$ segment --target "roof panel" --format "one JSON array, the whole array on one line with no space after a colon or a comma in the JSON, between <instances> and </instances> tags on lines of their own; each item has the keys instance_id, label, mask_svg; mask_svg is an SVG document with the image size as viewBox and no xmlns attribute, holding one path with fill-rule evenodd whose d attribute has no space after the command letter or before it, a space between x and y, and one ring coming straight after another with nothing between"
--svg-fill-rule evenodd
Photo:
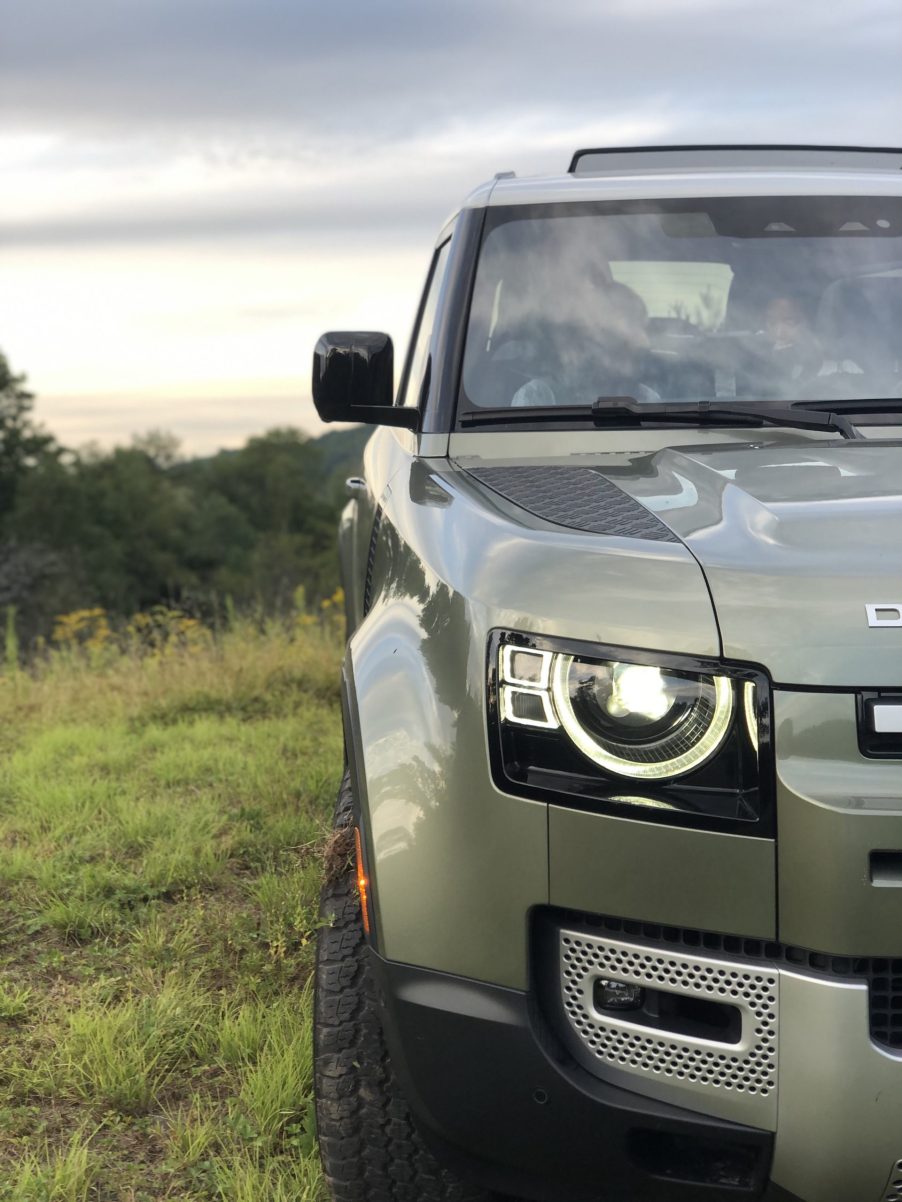
<instances>
[{"instance_id":1,"label":"roof panel","mask_svg":"<svg viewBox=\"0 0 902 1202\"><path fill-rule=\"evenodd\" d=\"M743 169L713 170L688 169L597 175L520 178L497 181L490 194L485 191L468 202L467 207L537 204L579 201L616 201L675 198L695 199L709 197L782 196L902 196L902 170L895 172L872 170L785 170L747 167Z\"/></svg>"}]
</instances>

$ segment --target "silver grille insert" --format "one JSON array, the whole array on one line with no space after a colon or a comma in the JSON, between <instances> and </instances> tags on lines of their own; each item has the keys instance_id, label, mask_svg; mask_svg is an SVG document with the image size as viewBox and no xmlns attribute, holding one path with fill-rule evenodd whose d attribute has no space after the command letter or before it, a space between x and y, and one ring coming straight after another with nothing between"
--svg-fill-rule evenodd
<instances>
[{"instance_id":1,"label":"silver grille insert","mask_svg":"<svg viewBox=\"0 0 902 1202\"><path fill-rule=\"evenodd\" d=\"M902 1160L895 1163L890 1173L883 1196L882 1202L902 1202Z\"/></svg>"},{"instance_id":2,"label":"silver grille insert","mask_svg":"<svg viewBox=\"0 0 902 1202\"><path fill-rule=\"evenodd\" d=\"M622 1082L627 1088L708 1113L765 1126L775 1126L777 1065L778 972L760 966L651 947L564 929L560 933L560 961L563 1008L572 1029L601 1076ZM642 1025L632 1013L601 1012L595 1007L594 988L598 979L610 979L735 1006L742 1016L739 1042L723 1043Z\"/></svg>"}]
</instances>

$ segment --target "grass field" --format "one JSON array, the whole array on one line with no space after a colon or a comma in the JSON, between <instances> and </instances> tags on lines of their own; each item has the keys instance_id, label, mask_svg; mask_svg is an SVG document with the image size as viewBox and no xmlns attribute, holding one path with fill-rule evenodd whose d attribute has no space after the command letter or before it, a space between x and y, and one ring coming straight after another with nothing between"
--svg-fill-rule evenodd
<instances>
[{"instance_id":1,"label":"grass field","mask_svg":"<svg viewBox=\"0 0 902 1202\"><path fill-rule=\"evenodd\" d=\"M299 1202L323 1198L312 1117L309 989L321 854L341 769L337 633L309 619L306 626L239 627L216 638L194 629L151 651L139 638L123 648L107 637L69 642L33 673L7 667L0 684L0 1198L23 1202L141 1201L155 1199Z\"/></svg>"}]
</instances>

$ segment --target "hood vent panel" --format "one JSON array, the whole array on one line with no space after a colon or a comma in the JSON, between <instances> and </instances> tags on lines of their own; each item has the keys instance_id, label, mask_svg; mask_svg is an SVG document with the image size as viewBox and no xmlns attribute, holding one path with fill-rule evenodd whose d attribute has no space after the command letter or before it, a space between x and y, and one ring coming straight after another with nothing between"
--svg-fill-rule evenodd
<instances>
[{"instance_id":1,"label":"hood vent panel","mask_svg":"<svg viewBox=\"0 0 902 1202\"><path fill-rule=\"evenodd\" d=\"M593 468L562 465L535 466L490 467L468 470L469 474L486 486L521 508L544 520L572 529L604 535L674 543L681 541L656 515Z\"/></svg>"}]
</instances>

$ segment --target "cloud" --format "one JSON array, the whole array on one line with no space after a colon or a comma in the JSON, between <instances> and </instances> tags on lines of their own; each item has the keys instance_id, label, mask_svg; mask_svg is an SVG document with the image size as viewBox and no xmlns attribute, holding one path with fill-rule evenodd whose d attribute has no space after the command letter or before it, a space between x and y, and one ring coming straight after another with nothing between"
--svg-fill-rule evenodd
<instances>
[{"instance_id":1,"label":"cloud","mask_svg":"<svg viewBox=\"0 0 902 1202\"><path fill-rule=\"evenodd\" d=\"M4 121L98 131L165 130L183 139L210 138L217 128L287 134L289 140L342 138L361 145L391 142L406 132L440 130L450 122L530 108L568 110L575 117L624 113L662 91L691 97L690 109L703 111L712 95L728 106L752 99L764 108L831 82L821 98L829 108L833 91L859 88L858 101L867 112L873 80L894 77L902 16L894 0L860 0L854 5L826 6L817 0L569 0L548 5L511 0L425 4L420 0L337 0L142 0L112 5L106 0L48 0L30 7L8 0L0 62Z\"/></svg>"},{"instance_id":2,"label":"cloud","mask_svg":"<svg viewBox=\"0 0 902 1202\"><path fill-rule=\"evenodd\" d=\"M141 158L134 143L121 144L121 158L110 143L102 156L90 142L80 154L73 145L40 138L0 137L0 162L10 164L0 216L0 243L10 247L191 242L236 238L285 239L309 243L331 238L429 241L442 221L477 181L487 177L513 146L526 146L560 170L577 142L659 140L669 129L668 119L658 114L562 128L556 116L528 111L505 123L492 120L468 127L456 121L444 130L441 138L400 136L391 147L354 149L346 155L282 154L277 146L269 152L169 155L152 141Z\"/></svg>"},{"instance_id":3,"label":"cloud","mask_svg":"<svg viewBox=\"0 0 902 1202\"><path fill-rule=\"evenodd\" d=\"M351 233L365 228L419 239L479 180L509 166L522 172L563 170L575 146L649 140L894 141L902 98L896 51L902 37L902 10L894 0L859 0L854 6L829 6L810 0L561 0L552 7L513 0L428 5L419 0L338 0L139 0L111 6L107 0L47 0L31 6L0 0L6 8L0 52L0 164L7 172L0 212L0 239L17 245L167 241Z\"/></svg>"},{"instance_id":4,"label":"cloud","mask_svg":"<svg viewBox=\"0 0 902 1202\"><path fill-rule=\"evenodd\" d=\"M902 10L895 0L857 0L856 5L828 6L813 0L561 0L553 6L516 0L428 5L419 0L314 0L139 0L112 5L106 0L45 0L38 6L0 0L3 34L0 44L0 164L12 168L0 206L0 235L16 242L176 239L329 229L421 229L415 215L443 213L471 186L495 170L562 171L576 145L637 139L893 142L902 100L896 50L902 39Z\"/></svg>"},{"instance_id":5,"label":"cloud","mask_svg":"<svg viewBox=\"0 0 902 1202\"><path fill-rule=\"evenodd\" d=\"M305 392L309 346L320 329L353 325L387 328L403 348L432 241L443 220L475 184L504 168L528 174L563 171L577 146L709 141L894 143L902 104L902 78L897 63L902 21L899 0L857 0L854 5L824 5L822 0L517 0L378 0L78 0L0 0L0 255L0 345L34 381L49 419L85 438L143 426L158 397L191 437L207 440L177 397L199 398L204 429L260 428L282 418L281 397ZM124 397L112 423L83 400L88 396ZM228 414L202 397L238 397Z\"/></svg>"}]
</instances>

